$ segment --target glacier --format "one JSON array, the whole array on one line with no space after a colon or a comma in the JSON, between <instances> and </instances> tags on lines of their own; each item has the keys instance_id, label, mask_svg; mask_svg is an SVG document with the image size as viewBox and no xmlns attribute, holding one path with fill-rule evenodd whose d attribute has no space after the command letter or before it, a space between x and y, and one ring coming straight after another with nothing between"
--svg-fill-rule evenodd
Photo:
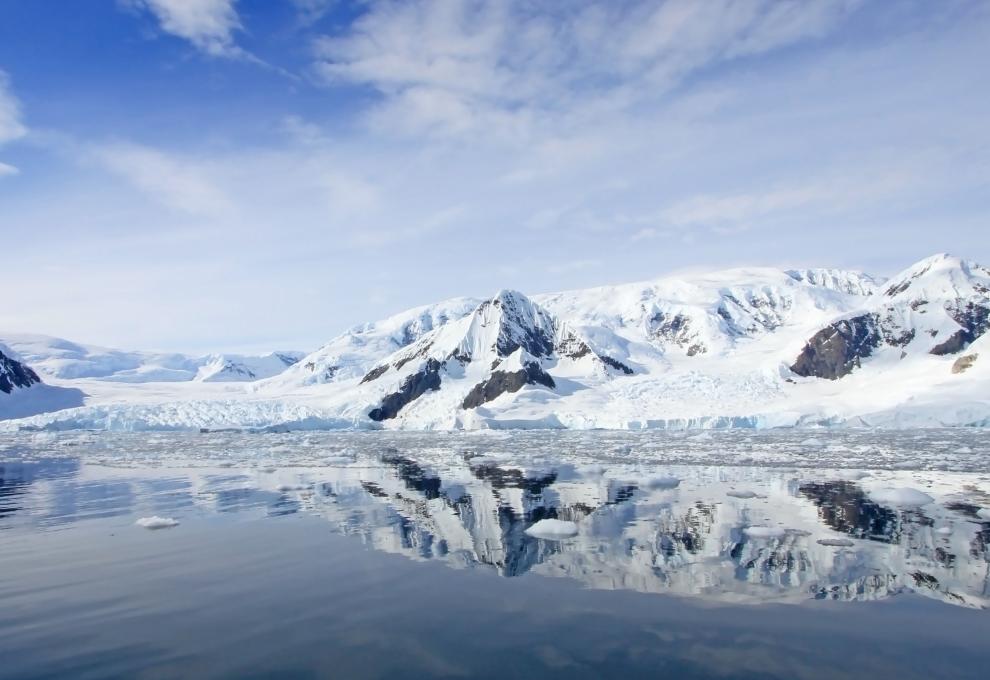
<instances>
[{"instance_id":1,"label":"glacier","mask_svg":"<svg viewBox=\"0 0 990 680\"><path fill-rule=\"evenodd\" d=\"M990 327L990 269L941 253L914 264L889 279L846 270L742 268L621 285L528 296L506 289L487 299L459 298L419 307L347 330L312 353L275 353L262 357L215 355L201 358L110 350L42 336L0 334L10 356L35 370L41 381L0 395L0 430L54 430L385 429L420 430L589 429L888 428L990 426L988 331ZM73 390L71 398L42 395L47 390Z\"/></svg>"}]
</instances>

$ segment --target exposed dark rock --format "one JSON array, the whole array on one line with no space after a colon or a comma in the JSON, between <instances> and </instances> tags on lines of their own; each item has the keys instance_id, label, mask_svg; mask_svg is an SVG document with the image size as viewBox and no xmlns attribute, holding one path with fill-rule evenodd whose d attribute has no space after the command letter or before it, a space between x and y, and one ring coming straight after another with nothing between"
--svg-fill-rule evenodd
<instances>
[{"instance_id":1,"label":"exposed dark rock","mask_svg":"<svg viewBox=\"0 0 990 680\"><path fill-rule=\"evenodd\" d=\"M621 362L611 357L603 355L599 355L599 357L603 363L612 368L621 371L627 375L632 375L634 372L632 368Z\"/></svg>"},{"instance_id":2,"label":"exposed dark rock","mask_svg":"<svg viewBox=\"0 0 990 680\"><path fill-rule=\"evenodd\" d=\"M877 316L873 314L865 314L846 320L838 321L821 330L810 339L790 369L799 376L824 378L835 380L848 374L855 368L860 366L861 359L868 357L881 342L883 338L879 328Z\"/></svg>"},{"instance_id":3,"label":"exposed dark rock","mask_svg":"<svg viewBox=\"0 0 990 680\"><path fill-rule=\"evenodd\" d=\"M969 302L963 307L947 310L952 318L962 327L944 341L930 350L932 355L942 355L953 354L964 349L990 328L990 307Z\"/></svg>"},{"instance_id":4,"label":"exposed dark rock","mask_svg":"<svg viewBox=\"0 0 990 680\"><path fill-rule=\"evenodd\" d=\"M448 357L456 360L463 365L470 363L472 360L471 354L465 351L461 351L460 349L455 349Z\"/></svg>"},{"instance_id":5,"label":"exposed dark rock","mask_svg":"<svg viewBox=\"0 0 990 680\"><path fill-rule=\"evenodd\" d=\"M658 311L648 322L648 333L655 339L682 347L686 347L689 357L707 351L703 344L696 342L696 335L691 326L689 317L680 313L670 316Z\"/></svg>"},{"instance_id":6,"label":"exposed dark rock","mask_svg":"<svg viewBox=\"0 0 990 680\"><path fill-rule=\"evenodd\" d=\"M506 392L516 392L526 384L540 384L553 389L555 384L551 376L544 371L536 362L526 363L524 368L516 371L493 371L489 378L475 386L465 398L462 404L463 409L471 409L493 400Z\"/></svg>"},{"instance_id":7,"label":"exposed dark rock","mask_svg":"<svg viewBox=\"0 0 990 680\"><path fill-rule=\"evenodd\" d=\"M40 379L36 373L26 365L7 356L2 352L0 352L0 392L10 394L15 387L22 388L29 387L34 384L41 383Z\"/></svg>"},{"instance_id":8,"label":"exposed dark rock","mask_svg":"<svg viewBox=\"0 0 990 680\"><path fill-rule=\"evenodd\" d=\"M386 365L377 366L367 373L362 379L359 384L363 384L375 380L385 374L389 370L390 366L386 364Z\"/></svg>"},{"instance_id":9,"label":"exposed dark rock","mask_svg":"<svg viewBox=\"0 0 990 680\"><path fill-rule=\"evenodd\" d=\"M553 484L557 478L557 472L552 472L535 477L530 477L520 470L513 468L503 468L491 463L485 463L471 467L471 471L477 479L490 482L494 489L516 488L523 489L534 496L540 495L544 489Z\"/></svg>"},{"instance_id":10,"label":"exposed dark rock","mask_svg":"<svg viewBox=\"0 0 990 680\"><path fill-rule=\"evenodd\" d=\"M818 508L819 516L824 523L835 531L857 538L887 543L896 543L899 539L901 530L897 512L873 502L866 495L856 483L848 481L834 481L830 482L814 482L802 484L799 488L799 493L813 501Z\"/></svg>"},{"instance_id":11,"label":"exposed dark rock","mask_svg":"<svg viewBox=\"0 0 990 680\"><path fill-rule=\"evenodd\" d=\"M441 385L441 379L439 372L443 365L435 359L429 359L422 370L406 378L398 391L385 396L379 407L372 410L368 415L372 420L379 421L395 418L402 408L424 394L425 392L439 390Z\"/></svg>"},{"instance_id":12,"label":"exposed dark rock","mask_svg":"<svg viewBox=\"0 0 990 680\"><path fill-rule=\"evenodd\" d=\"M431 342L427 342L414 351L411 351L404 356L395 361L393 365L396 370L401 369L404 365L417 358L425 357L434 344Z\"/></svg>"},{"instance_id":13,"label":"exposed dark rock","mask_svg":"<svg viewBox=\"0 0 990 680\"><path fill-rule=\"evenodd\" d=\"M495 345L496 354L505 358L521 347L534 357L548 357L553 351L553 339L554 331L549 315L546 316L546 327L535 326L527 311L539 316L546 313L519 293L503 292L498 296L481 304L478 309L479 313L489 306L501 309L502 317L499 332Z\"/></svg>"},{"instance_id":14,"label":"exposed dark rock","mask_svg":"<svg viewBox=\"0 0 990 680\"><path fill-rule=\"evenodd\" d=\"M978 357L978 354L974 353L974 354L965 355L958 358L953 364L951 371L954 374L959 374L964 372L970 368L974 364Z\"/></svg>"}]
</instances>

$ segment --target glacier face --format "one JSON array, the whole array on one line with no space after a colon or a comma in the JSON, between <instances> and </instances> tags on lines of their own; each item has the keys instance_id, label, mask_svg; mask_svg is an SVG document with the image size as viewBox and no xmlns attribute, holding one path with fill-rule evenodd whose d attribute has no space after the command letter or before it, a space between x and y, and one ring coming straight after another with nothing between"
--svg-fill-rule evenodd
<instances>
[{"instance_id":1,"label":"glacier face","mask_svg":"<svg viewBox=\"0 0 990 680\"><path fill-rule=\"evenodd\" d=\"M46 376L87 389L87 406L9 423L6 427L156 429L264 427L445 429L560 428L640 429L854 425L876 427L990 425L985 332L990 326L990 271L980 265L943 254L920 261L888 280L843 270L747 268L536 296L505 290L486 300L459 298L411 310L348 330L308 356L275 354L263 358L210 357L185 365L181 357L100 351L51 339L17 344L18 350ZM138 373L144 383L109 389L106 384L130 379ZM177 370L190 385L165 384Z\"/></svg>"}]
</instances>

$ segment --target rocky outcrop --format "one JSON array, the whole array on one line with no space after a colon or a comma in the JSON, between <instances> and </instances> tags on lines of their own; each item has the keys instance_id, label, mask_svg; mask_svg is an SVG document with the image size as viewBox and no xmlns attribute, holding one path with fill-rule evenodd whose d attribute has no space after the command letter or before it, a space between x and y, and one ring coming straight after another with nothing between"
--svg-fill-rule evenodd
<instances>
[{"instance_id":1,"label":"rocky outcrop","mask_svg":"<svg viewBox=\"0 0 990 680\"><path fill-rule=\"evenodd\" d=\"M965 355L958 358L953 364L951 370L952 374L960 374L971 368L978 358L978 354L974 353L974 354Z\"/></svg>"},{"instance_id":2,"label":"rocky outcrop","mask_svg":"<svg viewBox=\"0 0 990 680\"><path fill-rule=\"evenodd\" d=\"M551 376L546 373L536 362L528 362L522 369L515 371L493 371L489 378L476 385L465 398L462 404L462 408L471 409L493 400L507 392L513 393L519 391L525 385L539 384L553 389L555 384Z\"/></svg>"},{"instance_id":3,"label":"rocky outcrop","mask_svg":"<svg viewBox=\"0 0 990 680\"><path fill-rule=\"evenodd\" d=\"M420 371L409 376L404 380L398 391L385 396L379 407L372 410L367 416L371 419L378 422L396 417L401 409L427 392L439 390L441 385L440 371L443 366L440 362L434 359L429 359Z\"/></svg>"},{"instance_id":4,"label":"rocky outcrop","mask_svg":"<svg viewBox=\"0 0 990 680\"><path fill-rule=\"evenodd\" d=\"M836 380L848 374L855 368L861 366L861 360L871 355L883 339L876 314L864 314L859 316L835 322L815 334L807 343L795 362L790 368L795 374L805 377L815 377Z\"/></svg>"},{"instance_id":5,"label":"rocky outcrop","mask_svg":"<svg viewBox=\"0 0 990 680\"><path fill-rule=\"evenodd\" d=\"M16 388L26 388L42 382L37 374L30 368L24 364L9 357L0 350L0 391L6 394L10 394Z\"/></svg>"},{"instance_id":6,"label":"rocky outcrop","mask_svg":"<svg viewBox=\"0 0 990 680\"><path fill-rule=\"evenodd\" d=\"M956 353L964 349L990 328L990 307L970 302L955 309L947 310L954 321L961 327L943 342L932 348L930 353L938 356Z\"/></svg>"}]
</instances>

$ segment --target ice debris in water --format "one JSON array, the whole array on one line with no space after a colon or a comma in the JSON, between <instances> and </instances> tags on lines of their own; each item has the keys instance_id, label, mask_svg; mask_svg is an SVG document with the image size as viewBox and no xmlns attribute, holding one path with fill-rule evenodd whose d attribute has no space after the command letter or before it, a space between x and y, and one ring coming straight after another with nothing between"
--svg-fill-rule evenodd
<instances>
[{"instance_id":1,"label":"ice debris in water","mask_svg":"<svg viewBox=\"0 0 990 680\"><path fill-rule=\"evenodd\" d=\"M167 517L152 516L150 517L143 517L137 520L136 524L144 528L154 530L174 527L178 525L179 523L176 519Z\"/></svg>"},{"instance_id":2,"label":"ice debris in water","mask_svg":"<svg viewBox=\"0 0 990 680\"><path fill-rule=\"evenodd\" d=\"M854 541L847 539L840 539L824 538L817 540L817 543L824 546L843 547L850 547L854 545Z\"/></svg>"},{"instance_id":3,"label":"ice debris in water","mask_svg":"<svg viewBox=\"0 0 990 680\"><path fill-rule=\"evenodd\" d=\"M760 497L755 492L748 490L731 490L726 492L726 496L743 499L748 499Z\"/></svg>"},{"instance_id":4,"label":"ice debris in water","mask_svg":"<svg viewBox=\"0 0 990 680\"><path fill-rule=\"evenodd\" d=\"M676 488L679 486L681 479L674 477L656 477L648 480L647 482L647 486L652 489L671 489Z\"/></svg>"},{"instance_id":5,"label":"ice debris in water","mask_svg":"<svg viewBox=\"0 0 990 680\"><path fill-rule=\"evenodd\" d=\"M767 538L782 537L786 533L785 529L778 527L756 526L752 526L744 528L744 533L750 537L759 538Z\"/></svg>"},{"instance_id":6,"label":"ice debris in water","mask_svg":"<svg viewBox=\"0 0 990 680\"><path fill-rule=\"evenodd\" d=\"M553 519L542 519L527 529L524 533L539 538L544 538L553 540L571 537L577 535L578 529L576 523L569 521Z\"/></svg>"},{"instance_id":7,"label":"ice debris in water","mask_svg":"<svg viewBox=\"0 0 990 680\"><path fill-rule=\"evenodd\" d=\"M931 496L919 490L908 487L900 487L898 488L882 488L871 491L869 495L876 502L894 505L907 506L919 506L926 505L935 501Z\"/></svg>"}]
</instances>

